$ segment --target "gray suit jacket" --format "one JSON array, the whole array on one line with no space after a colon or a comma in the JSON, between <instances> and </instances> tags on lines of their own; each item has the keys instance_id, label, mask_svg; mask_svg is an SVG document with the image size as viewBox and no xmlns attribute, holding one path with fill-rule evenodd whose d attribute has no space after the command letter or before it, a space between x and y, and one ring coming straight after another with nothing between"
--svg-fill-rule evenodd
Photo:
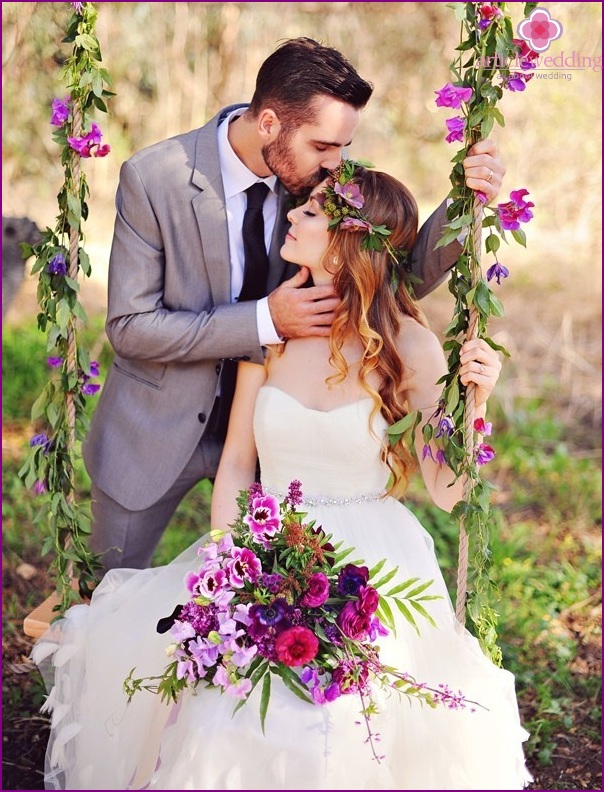
<instances>
[{"instance_id":1,"label":"gray suit jacket","mask_svg":"<svg viewBox=\"0 0 604 792\"><path fill-rule=\"evenodd\" d=\"M235 107L227 107L203 127L146 148L122 165L116 201L117 214L110 260L107 333L116 355L105 383L83 449L87 470L97 486L126 508L134 510L146 509L166 493L183 469L206 430L218 388L223 359L247 359L262 363L263 356L257 333L256 302L230 303L230 260L223 185L218 160L217 123ZM444 279L457 254L431 253L443 221L434 217L416 246L414 271L422 271L426 289ZM286 265L278 253L285 237L287 192L280 187L279 210L270 248L269 292L299 268Z\"/></svg>"}]
</instances>

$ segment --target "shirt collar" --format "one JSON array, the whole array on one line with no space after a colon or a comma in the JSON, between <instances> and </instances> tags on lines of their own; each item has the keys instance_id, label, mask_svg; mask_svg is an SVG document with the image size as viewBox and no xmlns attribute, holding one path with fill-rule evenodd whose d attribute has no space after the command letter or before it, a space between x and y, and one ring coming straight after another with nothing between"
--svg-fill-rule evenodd
<instances>
[{"instance_id":1,"label":"shirt collar","mask_svg":"<svg viewBox=\"0 0 604 792\"><path fill-rule=\"evenodd\" d=\"M277 180L275 174L263 179L255 175L239 158L234 151L228 139L228 127L231 120L235 117L240 116L245 108L240 108L235 110L222 121L218 127L218 154L225 196L227 200L235 195L244 191L256 182L264 182L274 193Z\"/></svg>"}]
</instances>

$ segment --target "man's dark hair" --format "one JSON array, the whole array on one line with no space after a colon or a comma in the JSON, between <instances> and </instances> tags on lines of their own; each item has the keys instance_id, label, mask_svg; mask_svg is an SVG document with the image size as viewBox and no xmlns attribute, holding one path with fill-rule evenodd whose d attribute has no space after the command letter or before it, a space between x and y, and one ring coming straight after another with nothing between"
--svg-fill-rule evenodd
<instances>
[{"instance_id":1,"label":"man's dark hair","mask_svg":"<svg viewBox=\"0 0 604 792\"><path fill-rule=\"evenodd\" d=\"M263 108L270 107L276 112L283 123L289 126L312 122L312 100L319 95L328 95L359 109L366 105L373 91L373 86L361 78L353 67L339 51L322 45L310 38L301 37L286 41L265 60L258 73L255 90L250 106L251 116L257 116Z\"/></svg>"}]
</instances>

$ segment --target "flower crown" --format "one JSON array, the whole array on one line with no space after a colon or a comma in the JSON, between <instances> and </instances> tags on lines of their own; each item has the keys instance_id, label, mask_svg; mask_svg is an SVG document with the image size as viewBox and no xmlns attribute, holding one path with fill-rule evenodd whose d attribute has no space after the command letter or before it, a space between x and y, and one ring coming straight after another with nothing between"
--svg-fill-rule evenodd
<instances>
[{"instance_id":1,"label":"flower crown","mask_svg":"<svg viewBox=\"0 0 604 792\"><path fill-rule=\"evenodd\" d=\"M388 238L393 232L383 224L375 225L361 212L366 200L354 180L355 172L358 167L373 168L372 164L351 159L343 159L337 169L331 172L329 180L318 199L325 214L330 218L329 229L334 229L339 226L339 229L354 233L362 233L361 250L381 252L385 248L392 262L391 282L394 289L398 289L400 281L407 278L406 263L409 251L394 247Z\"/></svg>"}]
</instances>

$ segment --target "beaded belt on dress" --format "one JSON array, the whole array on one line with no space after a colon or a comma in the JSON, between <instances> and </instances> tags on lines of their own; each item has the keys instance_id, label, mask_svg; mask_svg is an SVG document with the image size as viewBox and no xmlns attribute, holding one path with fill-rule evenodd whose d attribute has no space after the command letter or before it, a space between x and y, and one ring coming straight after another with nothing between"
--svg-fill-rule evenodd
<instances>
[{"instance_id":1,"label":"beaded belt on dress","mask_svg":"<svg viewBox=\"0 0 604 792\"><path fill-rule=\"evenodd\" d=\"M345 498L317 497L303 497L302 505L310 506L314 507L319 506L344 506L354 504L359 504L383 499L386 493L383 490L376 493L362 494L362 495ZM263 491L275 497L280 501L284 499L286 494L263 485Z\"/></svg>"}]
</instances>

